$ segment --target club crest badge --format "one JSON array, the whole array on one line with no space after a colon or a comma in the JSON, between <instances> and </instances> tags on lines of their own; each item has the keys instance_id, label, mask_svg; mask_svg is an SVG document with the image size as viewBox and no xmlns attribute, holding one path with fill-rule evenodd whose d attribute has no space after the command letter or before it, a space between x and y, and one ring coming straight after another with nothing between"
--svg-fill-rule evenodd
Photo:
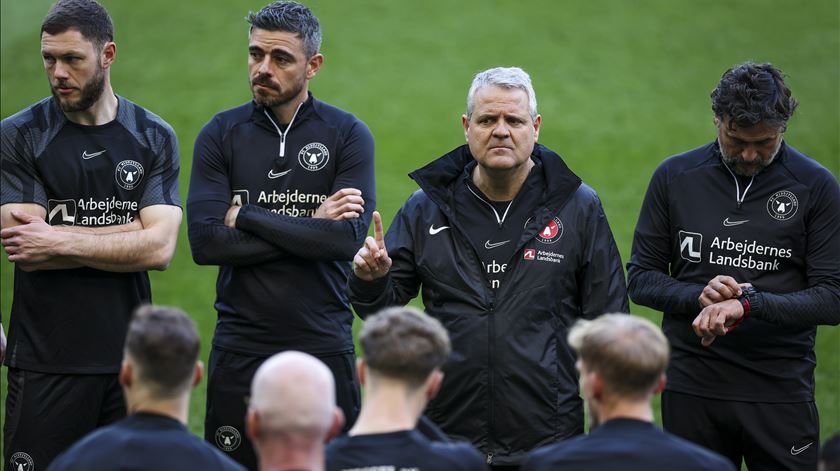
<instances>
[{"instance_id":1,"label":"club crest badge","mask_svg":"<svg viewBox=\"0 0 840 471\"><path fill-rule=\"evenodd\" d=\"M767 210L769 215L776 220L784 221L793 217L796 213L798 209L798 200L794 193L786 190L777 192L767 200Z\"/></svg>"},{"instance_id":2,"label":"club crest badge","mask_svg":"<svg viewBox=\"0 0 840 471\"><path fill-rule=\"evenodd\" d=\"M298 157L300 165L305 169L309 171L317 171L323 169L327 164L330 156L327 147L320 143L314 142L303 147L299 153Z\"/></svg>"},{"instance_id":3,"label":"club crest badge","mask_svg":"<svg viewBox=\"0 0 840 471\"><path fill-rule=\"evenodd\" d=\"M554 217L543 229L538 232L536 236L537 240L545 244L552 244L558 241L563 236L563 223L558 217Z\"/></svg>"},{"instance_id":4,"label":"club crest badge","mask_svg":"<svg viewBox=\"0 0 840 471\"><path fill-rule=\"evenodd\" d=\"M239 431L235 428L231 426L220 426L215 433L215 440L218 447L225 452L231 452L237 449L241 443L241 436Z\"/></svg>"},{"instance_id":5,"label":"club crest badge","mask_svg":"<svg viewBox=\"0 0 840 471\"><path fill-rule=\"evenodd\" d=\"M123 188L127 190L132 190L136 188L142 180L144 173L144 169L140 163L132 160L123 160L116 166L115 176L117 183Z\"/></svg>"}]
</instances>

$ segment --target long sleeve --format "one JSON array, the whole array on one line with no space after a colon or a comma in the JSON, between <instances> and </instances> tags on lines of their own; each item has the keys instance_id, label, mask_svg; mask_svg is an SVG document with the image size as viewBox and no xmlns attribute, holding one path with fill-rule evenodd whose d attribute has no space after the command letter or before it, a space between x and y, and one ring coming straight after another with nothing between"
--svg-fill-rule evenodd
<instances>
[{"instance_id":1,"label":"long sleeve","mask_svg":"<svg viewBox=\"0 0 840 471\"><path fill-rule=\"evenodd\" d=\"M590 211L591 215L586 232L585 263L579 275L580 279L582 309L584 317L592 319L604 313L613 312L629 313L629 305L627 297L626 286L621 260L613 235L599 199L593 193L593 200Z\"/></svg>"}]
</instances>

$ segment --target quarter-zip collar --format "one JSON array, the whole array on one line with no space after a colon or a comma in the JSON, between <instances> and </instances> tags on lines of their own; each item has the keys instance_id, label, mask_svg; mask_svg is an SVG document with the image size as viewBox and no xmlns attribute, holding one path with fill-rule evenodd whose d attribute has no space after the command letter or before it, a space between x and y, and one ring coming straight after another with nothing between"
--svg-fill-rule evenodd
<instances>
[{"instance_id":1,"label":"quarter-zip collar","mask_svg":"<svg viewBox=\"0 0 840 471\"><path fill-rule=\"evenodd\" d=\"M734 180L735 188L735 197L736 207L740 208L746 198L748 192L751 188L757 177L768 171L772 168L784 158L786 154L786 144L783 140L776 154L771 163L757 174L751 176L742 193L741 188L741 179L746 177L739 178L724 160L720 146L722 146L717 138L713 143L713 153L720 164Z\"/></svg>"},{"instance_id":2,"label":"quarter-zip collar","mask_svg":"<svg viewBox=\"0 0 840 471\"><path fill-rule=\"evenodd\" d=\"M261 105L252 100L252 119L258 126L278 135L280 139L280 143L278 151L278 158L285 158L285 145L289 135L294 125L302 122L316 112L317 102L311 92L308 92L307 99L299 105L285 129L281 130L281 124L276 122L276 118L270 108Z\"/></svg>"}]
</instances>

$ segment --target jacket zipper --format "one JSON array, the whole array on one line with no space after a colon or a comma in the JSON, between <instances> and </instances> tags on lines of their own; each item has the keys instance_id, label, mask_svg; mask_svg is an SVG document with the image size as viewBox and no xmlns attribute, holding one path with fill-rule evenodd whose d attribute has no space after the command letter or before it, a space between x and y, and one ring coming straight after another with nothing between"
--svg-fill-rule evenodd
<instances>
[{"instance_id":1,"label":"jacket zipper","mask_svg":"<svg viewBox=\"0 0 840 471\"><path fill-rule=\"evenodd\" d=\"M296 109L286 129L285 133L281 131L279 127L271 117L268 112L266 108L263 109L264 113L271 123L275 128L280 137L279 157L285 157L285 146L286 138L291 128L295 118L303 104L303 102L301 102Z\"/></svg>"}]
</instances>

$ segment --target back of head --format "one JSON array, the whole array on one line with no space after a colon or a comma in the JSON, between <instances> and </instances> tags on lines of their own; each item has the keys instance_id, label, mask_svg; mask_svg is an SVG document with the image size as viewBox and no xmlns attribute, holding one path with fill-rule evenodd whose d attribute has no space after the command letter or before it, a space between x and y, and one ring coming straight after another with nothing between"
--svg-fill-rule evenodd
<instances>
[{"instance_id":1,"label":"back of head","mask_svg":"<svg viewBox=\"0 0 840 471\"><path fill-rule=\"evenodd\" d=\"M268 434L286 436L300 436L322 441L333 423L336 406L334 379L332 373L326 365L311 355L294 351L288 351L272 356L259 367L252 381L251 390L250 410L259 415L261 435Z\"/></svg>"},{"instance_id":2,"label":"back of head","mask_svg":"<svg viewBox=\"0 0 840 471\"><path fill-rule=\"evenodd\" d=\"M758 64L748 62L729 69L724 73L720 82L711 94L713 113L719 118L731 117L730 126L736 125L740 128L748 128L762 123L771 127L784 128L798 105L797 101L792 98L790 89L785 84L781 70L768 63Z\"/></svg>"},{"instance_id":3,"label":"back of head","mask_svg":"<svg viewBox=\"0 0 840 471\"><path fill-rule=\"evenodd\" d=\"M105 8L93 0L60 0L51 7L42 23L41 34L46 33L52 35L56 35L71 29L79 30L83 37L90 41L100 50L107 42L113 41L114 37L113 23Z\"/></svg>"},{"instance_id":4,"label":"back of head","mask_svg":"<svg viewBox=\"0 0 840 471\"><path fill-rule=\"evenodd\" d=\"M820 450L819 463L819 471L840 471L840 432L837 432L826 440Z\"/></svg>"},{"instance_id":5,"label":"back of head","mask_svg":"<svg viewBox=\"0 0 840 471\"><path fill-rule=\"evenodd\" d=\"M654 392L667 365L669 356L669 348L668 343L660 328L643 318L627 314L606 314L591 321L578 321L571 330L568 336L569 343L577 353L587 372L596 372L604 383L607 392L625 398L638 400L645 398Z\"/></svg>"},{"instance_id":6,"label":"back of head","mask_svg":"<svg viewBox=\"0 0 840 471\"><path fill-rule=\"evenodd\" d=\"M282 31L296 34L301 38L306 57L311 57L319 51L322 39L319 21L309 8L299 3L291 1L276 1L266 6L257 12L250 12L247 18L252 30L255 28L270 31Z\"/></svg>"},{"instance_id":7,"label":"back of head","mask_svg":"<svg viewBox=\"0 0 840 471\"><path fill-rule=\"evenodd\" d=\"M194 323L183 311L172 307L145 305L136 310L129 326L125 345L126 359L134 367L136 383L142 385L156 399L174 398L190 391L200 350L200 340Z\"/></svg>"},{"instance_id":8,"label":"back of head","mask_svg":"<svg viewBox=\"0 0 840 471\"><path fill-rule=\"evenodd\" d=\"M440 322L417 309L409 307L396 307L387 309L367 318L359 336L359 341L364 353L364 359L370 373L404 381L411 387L417 387L423 384L432 372L443 365L448 358L451 348L448 334Z\"/></svg>"},{"instance_id":9,"label":"back of head","mask_svg":"<svg viewBox=\"0 0 840 471\"><path fill-rule=\"evenodd\" d=\"M525 91L528 97L529 113L532 119L536 119L537 115L537 101L530 77L525 71L518 67L496 67L479 73L475 76L468 92L466 116L470 118L473 112L476 92L481 88L487 86L493 86L508 89L519 89Z\"/></svg>"}]
</instances>

